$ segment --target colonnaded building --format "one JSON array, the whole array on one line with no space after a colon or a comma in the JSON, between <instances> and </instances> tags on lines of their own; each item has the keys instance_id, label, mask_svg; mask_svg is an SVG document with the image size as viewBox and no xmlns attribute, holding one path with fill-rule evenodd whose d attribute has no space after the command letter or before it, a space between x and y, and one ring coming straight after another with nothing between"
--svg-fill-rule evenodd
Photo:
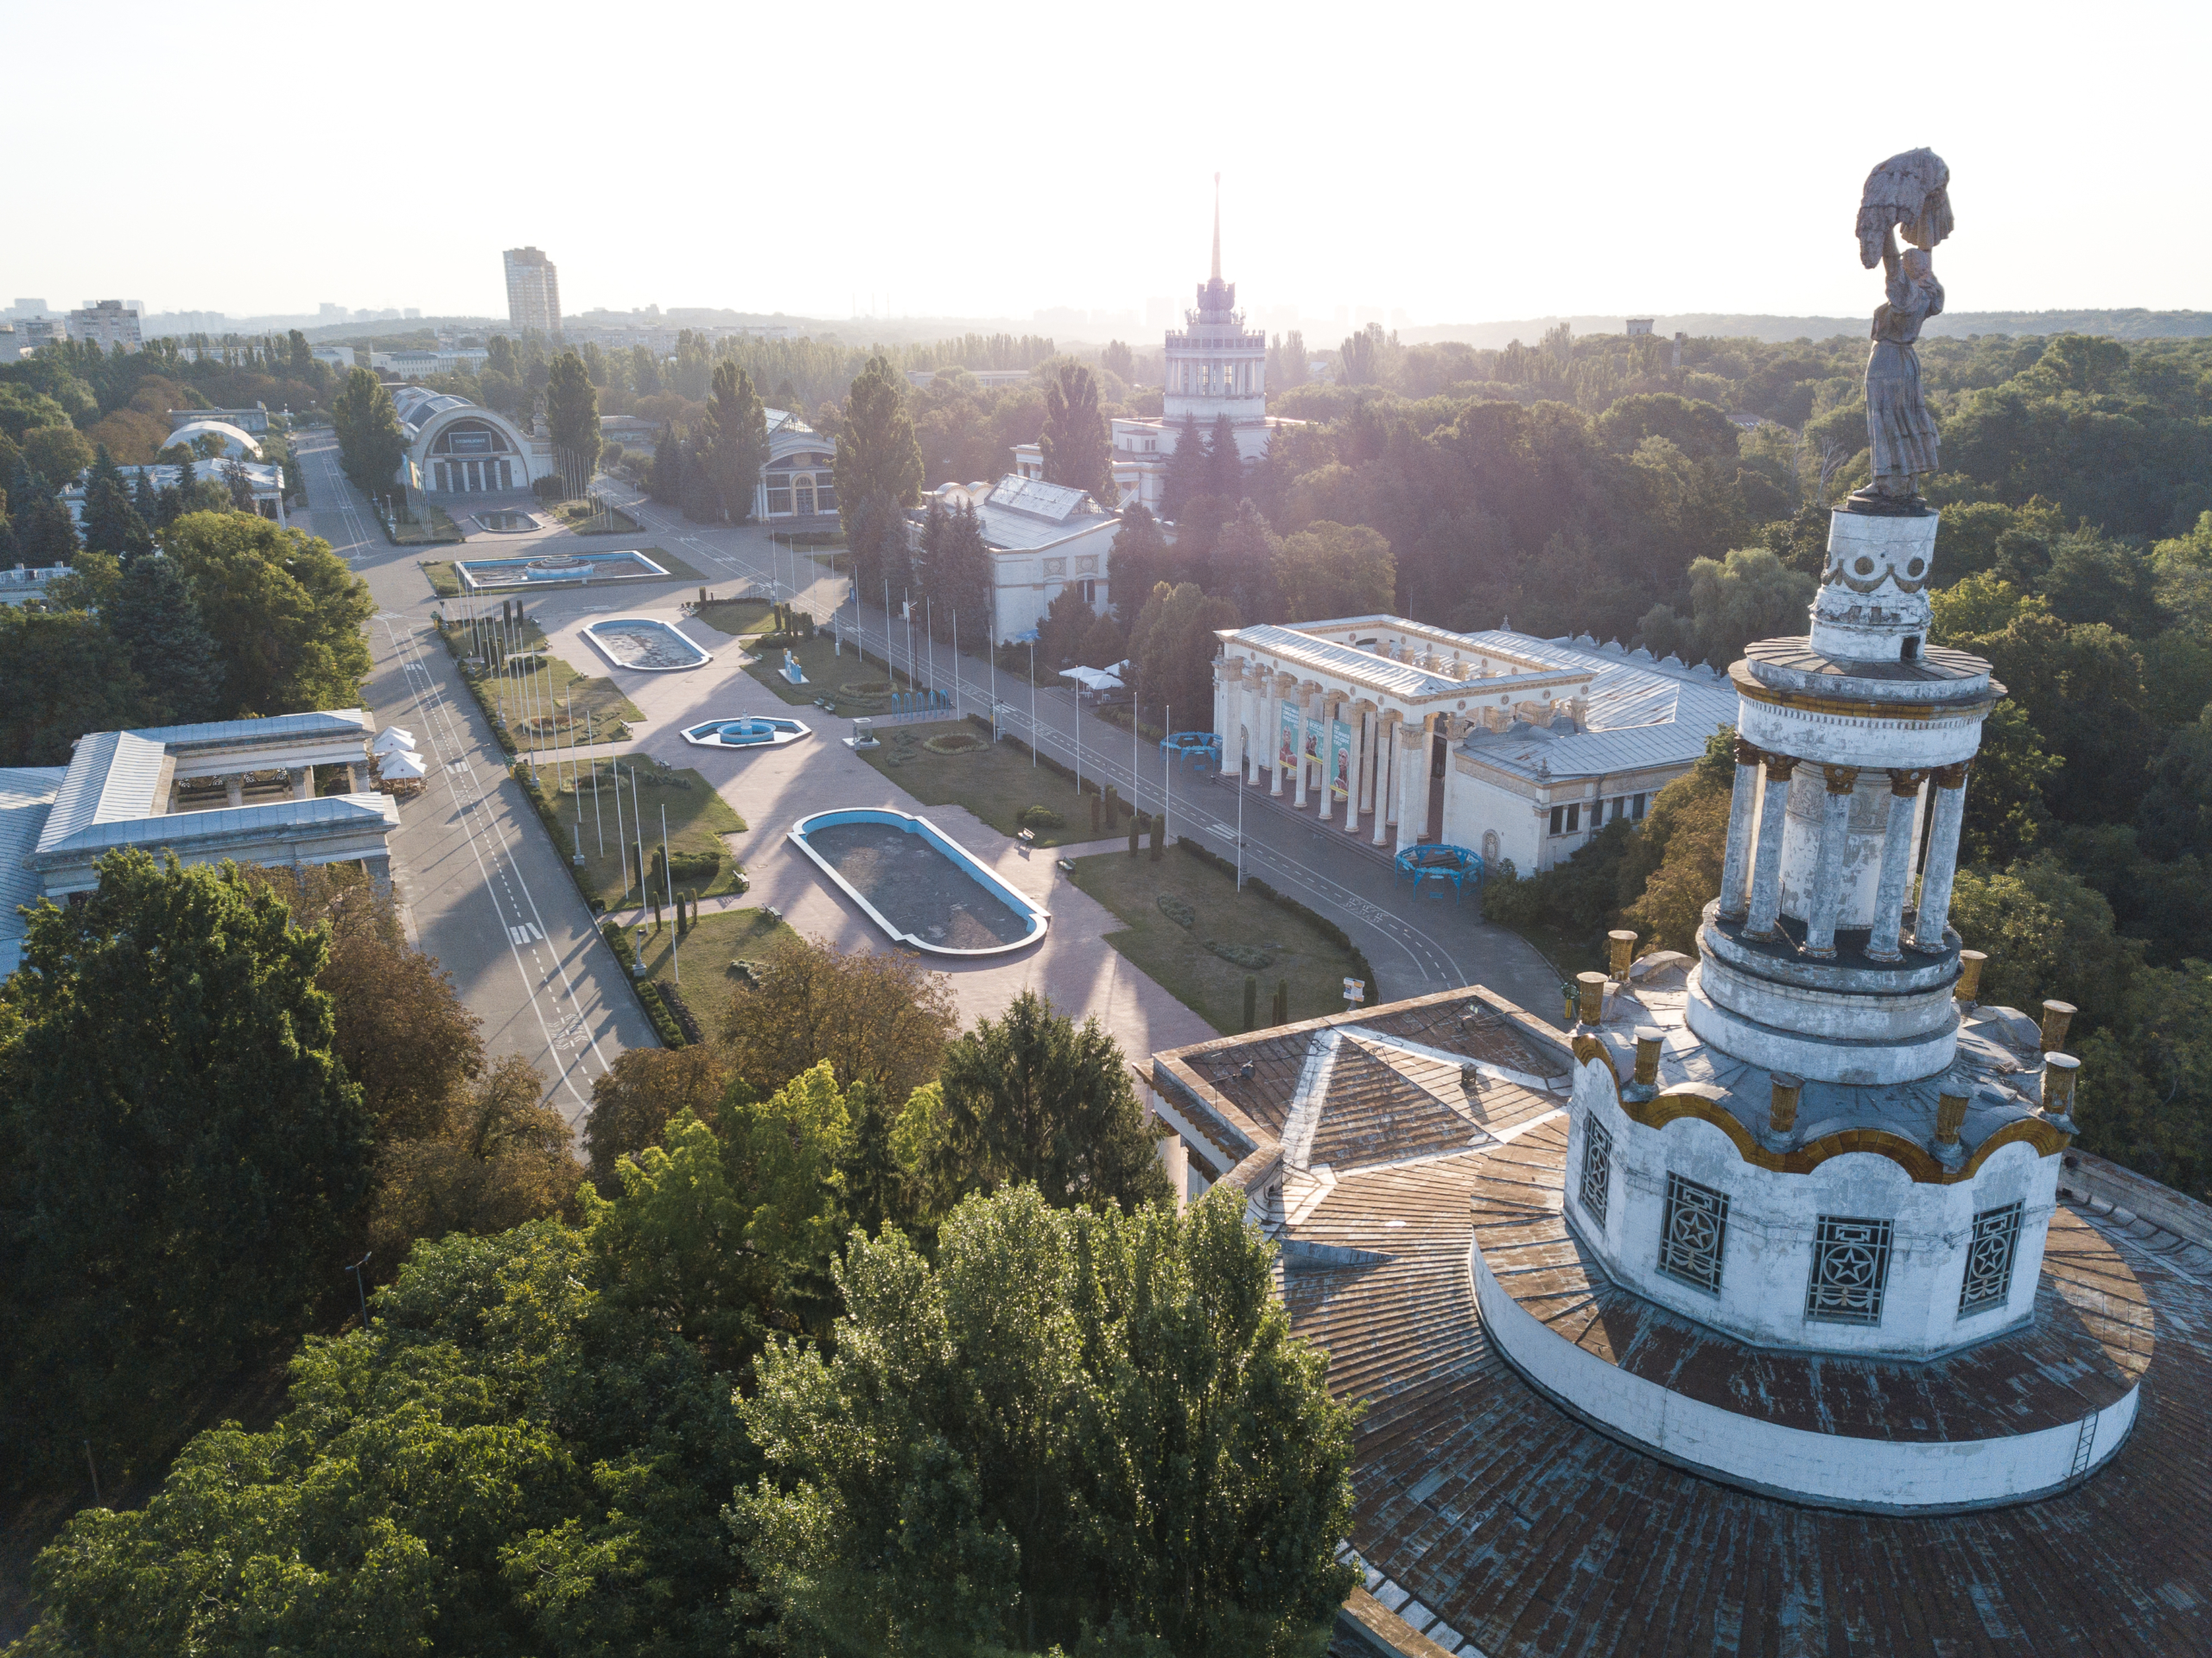
<instances>
[{"instance_id":1,"label":"colonnaded building","mask_svg":"<svg viewBox=\"0 0 2212 1658\"><path fill-rule=\"evenodd\" d=\"M1155 1054L1146 1082L1164 1159L1187 1193L1223 1184L1280 1246L1279 1287L1294 1330L1325 1352L1332 1391L1365 1407L1354 1432L1352 1518L1338 1553L1361 1572L1332 1651L1483 1658L1563 1654L2184 1654L2212 1648L2212 1208L2075 1148L2077 1058L2063 1001L2026 1011L1977 1002L1982 962L1948 924L1966 792L1986 718L2005 694L1984 660L1926 643L1935 513L1840 509L1808 635L1751 644L1724 693L1738 737L1724 864L1690 956L1613 933L1611 972L1580 974L1565 1030L1478 986ZM1487 776L1486 744L1599 737L1605 675L1570 682L1589 656L1479 634L1455 640L1379 618L1226 636L1224 730L1310 730L1333 696L1351 708L1339 745L1385 714L1458 785ZM1712 687L1638 667L1649 692L1711 712ZM1542 829L1561 806L1518 796L1509 806ZM1454 793L1440 821L1471 824L1480 795ZM1618 798L1593 778L1568 797Z\"/></svg>"},{"instance_id":2,"label":"colonnaded building","mask_svg":"<svg viewBox=\"0 0 2212 1658\"><path fill-rule=\"evenodd\" d=\"M458 396L411 384L395 386L391 394L408 454L395 481L404 482L410 462L422 489L434 495L484 494L526 490L537 480L558 471L551 440L527 433L508 417Z\"/></svg>"},{"instance_id":3,"label":"colonnaded building","mask_svg":"<svg viewBox=\"0 0 2212 1658\"><path fill-rule=\"evenodd\" d=\"M1658 791L1695 763L1715 733L1735 717L1737 692L1723 673L1590 638L1541 640L1504 630L1459 634L1396 617L1379 615L1224 630L1216 673L1213 728L1222 738L1224 768L1242 764L1246 782L1377 846L1404 849L1423 841L1471 848L1492 865L1506 858L1524 875L1566 861L1607 823L1641 823Z\"/></svg>"}]
</instances>

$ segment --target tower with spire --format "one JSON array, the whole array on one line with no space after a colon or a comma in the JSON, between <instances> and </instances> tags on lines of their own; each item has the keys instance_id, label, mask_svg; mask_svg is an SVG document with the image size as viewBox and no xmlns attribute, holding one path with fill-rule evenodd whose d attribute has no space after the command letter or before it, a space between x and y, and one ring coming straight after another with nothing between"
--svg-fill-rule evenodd
<instances>
[{"instance_id":1,"label":"tower with spire","mask_svg":"<svg viewBox=\"0 0 2212 1658\"><path fill-rule=\"evenodd\" d=\"M1195 307L1185 313L1185 328L1166 334L1164 417L1172 429L1191 416L1207 432L1224 413L1238 429L1239 450L1249 460L1265 451L1266 440L1266 337L1263 331L1245 328L1243 316L1236 308L1236 286L1222 277L1220 175L1217 173L1210 278L1197 287Z\"/></svg>"}]
</instances>

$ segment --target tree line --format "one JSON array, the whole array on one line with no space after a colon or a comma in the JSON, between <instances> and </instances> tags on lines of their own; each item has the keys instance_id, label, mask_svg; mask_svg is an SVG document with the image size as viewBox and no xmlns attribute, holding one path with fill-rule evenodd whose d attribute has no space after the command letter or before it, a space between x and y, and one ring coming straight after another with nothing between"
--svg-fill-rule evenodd
<instances>
[{"instance_id":1,"label":"tree line","mask_svg":"<svg viewBox=\"0 0 2212 1658\"><path fill-rule=\"evenodd\" d=\"M0 1286L0 1436L35 1488L80 1476L86 1444L111 1478L153 1486L136 1507L81 1509L38 1563L39 1648L514 1652L724 1652L751 1639L812 1651L1281 1652L1306 1648L1354 1580L1331 1554L1349 1518L1350 1420L1271 1292L1269 1250L1229 1191L1177 1212L1120 1050L1093 1020L1077 1026L1033 994L961 1031L944 981L907 957L795 945L760 982L734 988L709 1044L626 1052L595 1083L581 1148L526 1064L490 1061L448 977L401 937L388 901L358 877L167 866L116 854L86 904L35 912L21 971L0 988L0 1217L21 1268ZM175 1424L213 1414L227 1381L289 1352L285 1407L270 1426L209 1426L177 1447Z\"/></svg>"}]
</instances>

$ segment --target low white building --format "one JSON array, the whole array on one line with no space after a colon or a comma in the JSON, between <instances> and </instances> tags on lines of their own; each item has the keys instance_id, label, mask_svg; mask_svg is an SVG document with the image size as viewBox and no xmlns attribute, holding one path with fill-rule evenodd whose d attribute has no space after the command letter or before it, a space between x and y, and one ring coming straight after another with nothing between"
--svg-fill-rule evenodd
<instances>
[{"instance_id":1,"label":"low white building","mask_svg":"<svg viewBox=\"0 0 2212 1658\"><path fill-rule=\"evenodd\" d=\"M771 408L764 410L766 430L766 451L754 505L754 518L783 530L833 530L839 524L834 479L835 445L794 413Z\"/></svg>"},{"instance_id":2,"label":"low white building","mask_svg":"<svg viewBox=\"0 0 2212 1658\"><path fill-rule=\"evenodd\" d=\"M166 412L173 431L198 422L219 422L257 437L265 435L269 429L269 414L264 403L257 403L251 408L172 409Z\"/></svg>"},{"instance_id":3,"label":"low white building","mask_svg":"<svg viewBox=\"0 0 2212 1658\"><path fill-rule=\"evenodd\" d=\"M198 480L228 485L232 467L238 469L247 488L252 511L282 526L288 524L281 467L256 461L219 460L194 463ZM157 463L141 466L123 466L117 468L127 492L134 494L140 474L145 474L156 492L181 484L182 467ZM59 498L81 531L86 486L85 475L63 490Z\"/></svg>"},{"instance_id":4,"label":"low white building","mask_svg":"<svg viewBox=\"0 0 2212 1658\"><path fill-rule=\"evenodd\" d=\"M536 480L557 472L551 441L527 434L505 416L455 395L434 392L418 385L393 387L392 397L408 448L408 460L416 469L420 487L432 495L492 493L528 489ZM393 481L404 481L406 461Z\"/></svg>"},{"instance_id":5,"label":"low white building","mask_svg":"<svg viewBox=\"0 0 2212 1658\"><path fill-rule=\"evenodd\" d=\"M993 639L1001 643L1020 639L1042 624L1053 600L1072 587L1094 613L1104 607L1112 543L1121 524L1118 514L1103 509L1088 492L1010 474L995 485L946 485L934 493L937 503L947 510L972 505L993 564Z\"/></svg>"},{"instance_id":6,"label":"low white building","mask_svg":"<svg viewBox=\"0 0 2212 1658\"><path fill-rule=\"evenodd\" d=\"M358 861L378 881L390 880L388 835L399 826L397 804L373 788L365 751L372 724L361 709L342 709L85 735L66 768L0 768L0 978L19 963L23 923L16 907L90 890L98 885L97 860L113 849L138 847L157 857L172 851L186 864L236 861L290 867ZM346 766L348 793L317 796L313 771L321 765Z\"/></svg>"},{"instance_id":7,"label":"low white building","mask_svg":"<svg viewBox=\"0 0 2212 1658\"><path fill-rule=\"evenodd\" d=\"M1465 847L1529 874L1567 860L1609 822L1641 822L1658 791L1697 762L1713 733L1735 718L1736 696L1725 675L1588 638L1543 640L1506 631L1460 634L1389 615L1224 630L1216 670L1214 722L1227 766L1243 763L1248 781L1378 846L1409 847L1422 841Z\"/></svg>"},{"instance_id":8,"label":"low white building","mask_svg":"<svg viewBox=\"0 0 2212 1658\"><path fill-rule=\"evenodd\" d=\"M204 411L200 416L175 423L164 448L175 445L192 446L202 436L212 437L220 443L224 458L257 461L262 457L262 448L251 433L231 422Z\"/></svg>"}]
</instances>

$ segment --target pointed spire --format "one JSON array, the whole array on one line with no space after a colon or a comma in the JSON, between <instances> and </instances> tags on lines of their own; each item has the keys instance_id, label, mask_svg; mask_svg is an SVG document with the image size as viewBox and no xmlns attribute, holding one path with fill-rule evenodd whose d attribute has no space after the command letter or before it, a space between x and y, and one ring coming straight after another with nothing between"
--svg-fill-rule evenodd
<instances>
[{"instance_id":1,"label":"pointed spire","mask_svg":"<svg viewBox=\"0 0 2212 1658\"><path fill-rule=\"evenodd\" d=\"M1217 283L1222 278L1220 232L1220 197L1219 193L1220 175L1217 171L1214 176L1216 194L1211 262L1211 279Z\"/></svg>"}]
</instances>

